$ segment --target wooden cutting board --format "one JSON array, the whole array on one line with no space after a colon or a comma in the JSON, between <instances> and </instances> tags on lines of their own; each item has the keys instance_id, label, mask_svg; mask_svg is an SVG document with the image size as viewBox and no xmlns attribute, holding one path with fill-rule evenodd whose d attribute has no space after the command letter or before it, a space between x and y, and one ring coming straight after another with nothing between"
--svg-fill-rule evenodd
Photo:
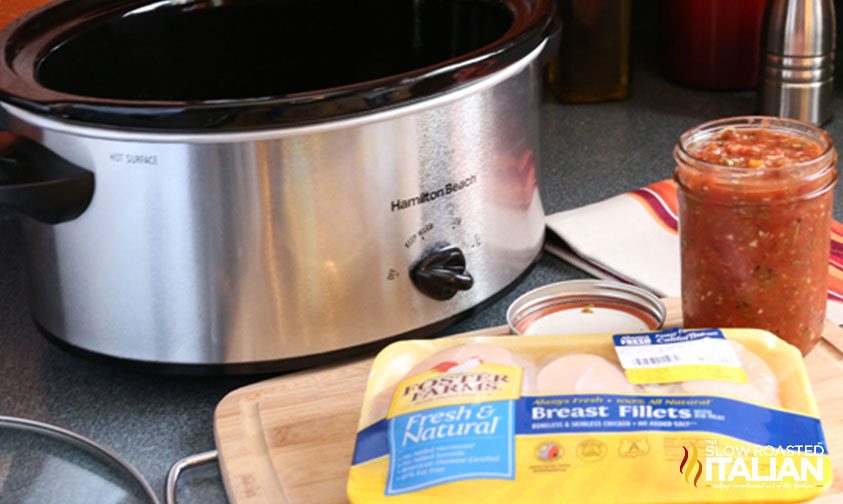
<instances>
[{"instance_id":1,"label":"wooden cutting board","mask_svg":"<svg viewBox=\"0 0 843 504\"><path fill-rule=\"evenodd\" d=\"M330 504L346 502L346 480L351 461L358 419L372 358L366 358L279 377L238 389L225 397L218 405L215 416L215 432L221 470L227 493L232 504ZM806 364L820 408L829 450L833 461L835 480L831 490L813 502L827 504L843 502L843 329L828 321L823 340L806 358ZM665 327L675 327L681 323L681 305L678 299L667 299L668 316ZM505 325L456 336L503 335L509 332Z\"/></svg>"}]
</instances>

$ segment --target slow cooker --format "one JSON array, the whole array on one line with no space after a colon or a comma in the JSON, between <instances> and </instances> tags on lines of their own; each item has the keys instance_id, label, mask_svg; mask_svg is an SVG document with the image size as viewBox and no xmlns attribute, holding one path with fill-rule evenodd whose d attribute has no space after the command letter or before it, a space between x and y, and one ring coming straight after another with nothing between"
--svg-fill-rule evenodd
<instances>
[{"instance_id":1,"label":"slow cooker","mask_svg":"<svg viewBox=\"0 0 843 504\"><path fill-rule=\"evenodd\" d=\"M28 14L0 32L0 106L5 111L3 127L16 136L3 150L0 204L19 212L27 249L32 314L39 328L62 347L156 370L186 372L254 372L302 367L389 339L432 334L495 297L524 274L540 254L545 228L538 186L538 118L542 57L555 30L551 0L64 0Z\"/></svg>"}]
</instances>

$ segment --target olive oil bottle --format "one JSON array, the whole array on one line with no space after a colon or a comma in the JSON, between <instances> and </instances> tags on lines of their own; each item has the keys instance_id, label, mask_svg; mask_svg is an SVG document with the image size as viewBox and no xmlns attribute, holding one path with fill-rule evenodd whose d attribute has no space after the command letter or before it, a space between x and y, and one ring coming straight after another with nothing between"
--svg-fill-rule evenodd
<instances>
[{"instance_id":1,"label":"olive oil bottle","mask_svg":"<svg viewBox=\"0 0 843 504\"><path fill-rule=\"evenodd\" d=\"M559 13L562 20L562 37L557 57L552 58L549 68L549 82L557 99L567 103L585 103L624 99L629 96L629 59L631 0L558 0Z\"/></svg>"}]
</instances>

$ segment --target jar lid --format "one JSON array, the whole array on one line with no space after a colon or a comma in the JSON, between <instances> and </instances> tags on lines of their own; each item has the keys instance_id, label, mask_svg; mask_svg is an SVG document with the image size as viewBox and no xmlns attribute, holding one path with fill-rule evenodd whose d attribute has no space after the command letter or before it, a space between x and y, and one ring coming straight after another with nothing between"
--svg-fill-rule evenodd
<instances>
[{"instance_id":1,"label":"jar lid","mask_svg":"<svg viewBox=\"0 0 843 504\"><path fill-rule=\"evenodd\" d=\"M125 504L159 504L155 494L140 474L118 455L109 449L73 432L45 423L21 418L0 416L0 501L25 504L32 503L60 502L70 504L82 503Z\"/></svg>"},{"instance_id":2,"label":"jar lid","mask_svg":"<svg viewBox=\"0 0 843 504\"><path fill-rule=\"evenodd\" d=\"M645 290L631 285L605 280L576 280L550 284L533 290L516 299L507 310L507 320L511 333L522 335L534 335L635 332L661 329L666 316L666 307L656 296Z\"/></svg>"}]
</instances>

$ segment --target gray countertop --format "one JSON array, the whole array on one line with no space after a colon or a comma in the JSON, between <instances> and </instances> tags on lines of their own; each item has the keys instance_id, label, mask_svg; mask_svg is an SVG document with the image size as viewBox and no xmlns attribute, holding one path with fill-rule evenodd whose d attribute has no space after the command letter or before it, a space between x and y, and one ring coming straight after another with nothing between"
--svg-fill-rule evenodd
<instances>
[{"instance_id":1,"label":"gray countertop","mask_svg":"<svg viewBox=\"0 0 843 504\"><path fill-rule=\"evenodd\" d=\"M78 432L113 448L135 466L161 495L169 465L184 456L214 448L213 411L219 400L233 389L267 377L181 378L145 375L76 358L50 345L34 328L27 306L23 265L24 253L16 220L0 220L0 414L26 417L50 422ZM654 69L642 64L634 78L634 96L627 101L583 106L565 106L548 101L542 108L542 140L543 196L548 214L591 203L672 175L672 147L680 134L697 123L719 117L753 113L754 93L716 93L690 90L665 82ZM449 329L449 334L503 323L506 306L523 292L549 282L587 276L581 272L547 255L518 287L490 307ZM212 465L187 473L179 494L181 502L210 504L226 500L217 468ZM843 131L843 119L839 119L827 128L839 144ZM840 219L843 186L838 184L835 216ZM837 97L834 104L839 117L843 115L843 99Z\"/></svg>"}]
</instances>

